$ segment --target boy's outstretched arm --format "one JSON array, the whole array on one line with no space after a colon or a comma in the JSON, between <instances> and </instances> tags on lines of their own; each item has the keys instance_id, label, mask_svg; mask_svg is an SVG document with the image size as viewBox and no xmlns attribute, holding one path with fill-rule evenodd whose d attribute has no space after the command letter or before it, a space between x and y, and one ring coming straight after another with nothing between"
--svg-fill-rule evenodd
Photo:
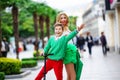
<instances>
[{"instance_id":1,"label":"boy's outstretched arm","mask_svg":"<svg viewBox=\"0 0 120 80\"><path fill-rule=\"evenodd\" d=\"M76 36L79 31L84 28L84 24L83 24L75 30L70 33L66 38L67 38L67 42L68 41L71 39L75 36Z\"/></svg>"}]
</instances>

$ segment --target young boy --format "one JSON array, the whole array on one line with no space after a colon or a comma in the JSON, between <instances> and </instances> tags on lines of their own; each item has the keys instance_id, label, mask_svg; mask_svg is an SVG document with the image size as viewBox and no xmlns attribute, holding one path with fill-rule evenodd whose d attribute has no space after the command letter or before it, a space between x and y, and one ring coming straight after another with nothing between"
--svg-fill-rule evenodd
<instances>
[{"instance_id":1,"label":"young boy","mask_svg":"<svg viewBox=\"0 0 120 80\"><path fill-rule=\"evenodd\" d=\"M63 75L62 77L63 69L63 60L62 60L65 54L65 50L68 42L70 40L76 35L77 35L78 31L80 31L84 26L85 25L81 25L80 28L79 26L77 30L75 30L68 35L66 36L67 35L62 35L64 30L63 29L63 25L60 23L56 23L54 26L54 28L55 36L53 36L49 39L47 44L46 45L44 49L44 52L40 54L52 54L54 55L49 55L46 63L46 74L49 70L53 69L54 69L54 70L57 80L63 80ZM35 79L36 80L41 80L44 75L44 68L43 66L41 70Z\"/></svg>"}]
</instances>

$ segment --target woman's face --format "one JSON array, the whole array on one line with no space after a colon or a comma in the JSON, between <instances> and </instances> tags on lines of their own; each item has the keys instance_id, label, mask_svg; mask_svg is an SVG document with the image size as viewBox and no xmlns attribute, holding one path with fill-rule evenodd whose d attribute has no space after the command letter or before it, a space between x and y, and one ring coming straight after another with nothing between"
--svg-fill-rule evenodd
<instances>
[{"instance_id":1,"label":"woman's face","mask_svg":"<svg viewBox=\"0 0 120 80\"><path fill-rule=\"evenodd\" d=\"M67 17L67 16L62 14L60 17L60 23L61 23L65 26L66 26L68 22Z\"/></svg>"}]
</instances>

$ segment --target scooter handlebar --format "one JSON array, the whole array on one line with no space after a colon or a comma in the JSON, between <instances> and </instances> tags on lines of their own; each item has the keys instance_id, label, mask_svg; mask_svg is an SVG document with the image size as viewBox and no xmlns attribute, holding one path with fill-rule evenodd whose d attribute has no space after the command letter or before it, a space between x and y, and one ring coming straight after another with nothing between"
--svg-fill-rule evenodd
<instances>
[{"instance_id":1,"label":"scooter handlebar","mask_svg":"<svg viewBox=\"0 0 120 80\"><path fill-rule=\"evenodd\" d=\"M54 55L51 53L49 54L45 54L42 56L46 57L50 55Z\"/></svg>"}]
</instances>

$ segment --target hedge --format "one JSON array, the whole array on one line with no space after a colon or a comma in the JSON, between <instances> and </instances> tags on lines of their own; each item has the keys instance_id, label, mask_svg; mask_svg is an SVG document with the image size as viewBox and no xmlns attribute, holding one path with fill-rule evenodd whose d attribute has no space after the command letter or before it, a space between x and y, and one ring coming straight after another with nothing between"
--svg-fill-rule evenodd
<instances>
[{"instance_id":1,"label":"hedge","mask_svg":"<svg viewBox=\"0 0 120 80\"><path fill-rule=\"evenodd\" d=\"M37 57L27 58L23 58L22 61L34 60L44 60L44 56L39 56Z\"/></svg>"},{"instance_id":2,"label":"hedge","mask_svg":"<svg viewBox=\"0 0 120 80\"><path fill-rule=\"evenodd\" d=\"M5 73L4 72L0 72L0 80L4 80L5 78Z\"/></svg>"},{"instance_id":3,"label":"hedge","mask_svg":"<svg viewBox=\"0 0 120 80\"><path fill-rule=\"evenodd\" d=\"M12 74L16 74L20 73L21 65L22 67L21 61L17 59L7 58L0 58L0 72L4 72L6 76L7 75Z\"/></svg>"},{"instance_id":4,"label":"hedge","mask_svg":"<svg viewBox=\"0 0 120 80\"><path fill-rule=\"evenodd\" d=\"M37 66L37 61L33 60L29 60L27 61L22 61L22 68L29 68Z\"/></svg>"}]
</instances>

